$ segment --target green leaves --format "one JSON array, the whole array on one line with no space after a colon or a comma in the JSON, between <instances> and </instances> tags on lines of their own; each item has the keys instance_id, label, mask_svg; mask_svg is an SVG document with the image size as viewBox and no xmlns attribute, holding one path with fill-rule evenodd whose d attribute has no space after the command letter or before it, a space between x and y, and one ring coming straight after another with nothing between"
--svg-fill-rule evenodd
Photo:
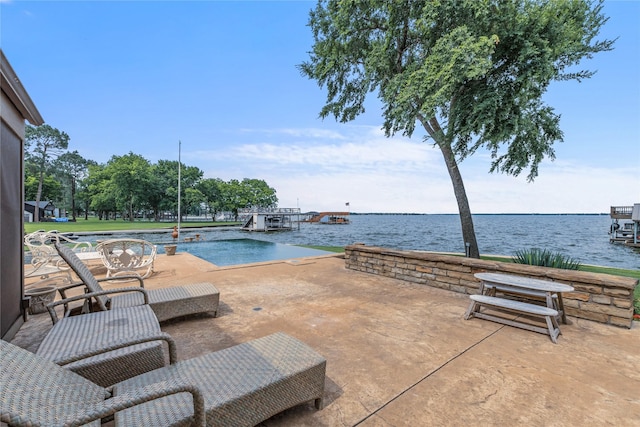
<instances>
[{"instance_id":1,"label":"green leaves","mask_svg":"<svg viewBox=\"0 0 640 427\"><path fill-rule=\"evenodd\" d=\"M252 179L245 178L241 181L235 179L225 182L220 183L221 210L232 211L237 218L238 209L255 207L266 208L276 207L278 202L276 194L276 190L268 186L264 180Z\"/></svg>"},{"instance_id":2,"label":"green leaves","mask_svg":"<svg viewBox=\"0 0 640 427\"><path fill-rule=\"evenodd\" d=\"M90 165L88 179L91 208L98 211L127 213L132 221L135 213L140 210L153 210L158 219L162 211L177 213L178 181L178 161L160 160L155 164L151 164L143 157L132 152L124 156L113 156L106 165ZM213 215L224 210L236 212L240 208L255 206L266 207L277 207L276 190L268 186L265 181L256 179L231 180L227 183L219 179L203 178L203 173L199 168L181 164L181 207L182 215L189 213L199 214L205 204Z\"/></svg>"},{"instance_id":3,"label":"green leaves","mask_svg":"<svg viewBox=\"0 0 640 427\"><path fill-rule=\"evenodd\" d=\"M515 255L512 259L514 263L555 268L563 269L576 270L580 268L581 264L580 262L569 257L567 257L558 252L552 252L545 249L541 250L537 248L533 248L528 250L523 250L517 251Z\"/></svg>"},{"instance_id":4,"label":"green leaves","mask_svg":"<svg viewBox=\"0 0 640 427\"><path fill-rule=\"evenodd\" d=\"M68 148L69 138L68 134L50 126L46 124L36 127L28 124L25 129L25 142L26 154L25 152L26 161L32 161L42 166L49 166L50 161L55 158Z\"/></svg>"},{"instance_id":5,"label":"green leaves","mask_svg":"<svg viewBox=\"0 0 640 427\"><path fill-rule=\"evenodd\" d=\"M529 181L537 177L538 165L545 157L554 158L553 144L563 140L559 117L541 99L551 81L588 78L592 72L573 69L576 64L598 52L611 49L613 41L594 41L606 18L601 15L602 3L579 0L543 2L533 0L483 1L474 0L350 1L328 0L319 2L310 15L309 25L314 35L314 44L309 60L299 65L300 72L327 89L327 100L320 112L321 117L333 116L340 122L351 121L364 111L364 102L369 93L375 92L384 105L383 126L388 136L398 132L411 136L417 123L422 124L428 136L438 144L448 144L460 160L484 146L494 158L489 170L517 175L529 168Z\"/></svg>"}]
</instances>

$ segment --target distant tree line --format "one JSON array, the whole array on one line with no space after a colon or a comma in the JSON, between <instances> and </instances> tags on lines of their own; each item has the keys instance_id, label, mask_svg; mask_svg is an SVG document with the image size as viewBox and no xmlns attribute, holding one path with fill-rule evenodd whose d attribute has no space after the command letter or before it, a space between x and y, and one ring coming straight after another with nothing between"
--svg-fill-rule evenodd
<instances>
[{"instance_id":1,"label":"distant tree line","mask_svg":"<svg viewBox=\"0 0 640 427\"><path fill-rule=\"evenodd\" d=\"M91 211L101 219L114 219L119 216L133 222L138 216L158 221L169 218L174 219L179 215L210 215L213 222L219 213L230 212L237 221L239 209L254 207L276 207L278 202L276 191L263 180L245 178L241 180L234 179L227 181L217 178L203 178L204 172L194 166L180 165L180 210L178 214L178 160L160 160L154 165L140 155L131 152L121 156L113 155L105 165L84 158L76 151L68 151L69 135L48 125L35 127L28 124L25 133L25 200L35 200L37 206L41 200L51 200L59 207L67 209L73 220L82 214L86 219ZM33 220L38 220L39 216L37 210Z\"/></svg>"}]
</instances>

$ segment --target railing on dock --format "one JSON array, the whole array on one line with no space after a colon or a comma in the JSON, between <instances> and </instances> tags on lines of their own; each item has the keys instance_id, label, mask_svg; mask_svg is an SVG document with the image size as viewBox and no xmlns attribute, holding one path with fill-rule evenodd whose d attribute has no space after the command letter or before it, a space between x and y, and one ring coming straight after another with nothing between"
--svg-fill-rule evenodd
<instances>
[{"instance_id":1,"label":"railing on dock","mask_svg":"<svg viewBox=\"0 0 640 427\"><path fill-rule=\"evenodd\" d=\"M268 208L259 207L255 208L244 208L238 209L238 215L244 215L256 213L267 214L300 214L301 212L300 208Z\"/></svg>"},{"instance_id":2,"label":"railing on dock","mask_svg":"<svg viewBox=\"0 0 640 427\"><path fill-rule=\"evenodd\" d=\"M633 206L611 206L610 211L610 217L613 219L631 219L633 208Z\"/></svg>"}]
</instances>

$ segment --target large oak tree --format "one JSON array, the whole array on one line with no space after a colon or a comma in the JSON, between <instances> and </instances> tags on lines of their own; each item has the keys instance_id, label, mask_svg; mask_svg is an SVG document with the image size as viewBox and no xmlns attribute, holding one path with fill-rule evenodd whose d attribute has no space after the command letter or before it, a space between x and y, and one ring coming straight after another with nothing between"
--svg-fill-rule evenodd
<instances>
[{"instance_id":1,"label":"large oak tree","mask_svg":"<svg viewBox=\"0 0 640 427\"><path fill-rule=\"evenodd\" d=\"M55 173L68 183L70 191L70 200L71 204L72 220L76 221L76 214L77 210L76 205L76 193L79 183L88 176L88 165L90 161L85 159L76 151L61 154L53 163L55 171Z\"/></svg>"},{"instance_id":2,"label":"large oak tree","mask_svg":"<svg viewBox=\"0 0 640 427\"><path fill-rule=\"evenodd\" d=\"M388 137L399 133L411 137L417 125L425 129L424 137L440 149L452 183L460 214L463 238L471 257L480 257L471 212L458 164L482 147L488 149L493 160L489 169L517 176L527 168L530 182L537 176L539 163L545 158L555 159L553 144L563 140L559 115L541 99L551 81L589 78L593 73L574 67L584 58L590 58L594 53L611 49L612 41L595 39L606 18L602 13L602 3L583 0L366 0L321 0L310 14L309 25L315 38L309 60L299 66L302 73L327 89L327 100L319 115L324 118L331 115L341 122L351 121L364 112L364 102L369 93L376 92L383 105L384 129Z\"/></svg>"},{"instance_id":3,"label":"large oak tree","mask_svg":"<svg viewBox=\"0 0 640 427\"><path fill-rule=\"evenodd\" d=\"M36 204L34 215L34 222L39 222L39 210L44 180L46 175L51 172L53 161L67 149L69 142L68 134L46 124L37 127L27 125L25 129L25 163L32 165L38 176L38 186L35 199Z\"/></svg>"}]
</instances>

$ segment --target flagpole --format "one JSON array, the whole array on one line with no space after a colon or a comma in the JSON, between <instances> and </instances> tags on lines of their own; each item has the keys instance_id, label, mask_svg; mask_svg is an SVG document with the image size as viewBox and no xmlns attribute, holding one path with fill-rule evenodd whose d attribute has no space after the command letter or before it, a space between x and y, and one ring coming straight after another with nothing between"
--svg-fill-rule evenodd
<instances>
[{"instance_id":1,"label":"flagpole","mask_svg":"<svg viewBox=\"0 0 640 427\"><path fill-rule=\"evenodd\" d=\"M179 141L179 155L178 159L179 163L178 166L178 240L180 236L181 216L181 141Z\"/></svg>"}]
</instances>

